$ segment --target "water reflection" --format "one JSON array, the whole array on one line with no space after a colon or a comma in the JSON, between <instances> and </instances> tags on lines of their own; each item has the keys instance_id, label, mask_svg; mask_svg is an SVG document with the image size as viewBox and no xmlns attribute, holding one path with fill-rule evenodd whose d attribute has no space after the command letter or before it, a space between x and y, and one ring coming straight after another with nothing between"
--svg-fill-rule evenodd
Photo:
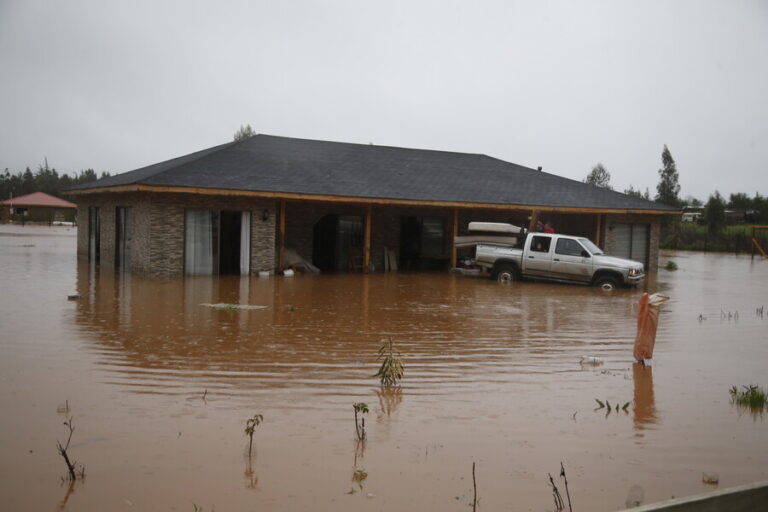
<instances>
[{"instance_id":1,"label":"water reflection","mask_svg":"<svg viewBox=\"0 0 768 512\"><path fill-rule=\"evenodd\" d=\"M640 291L626 289L610 295L585 287L522 283L502 288L492 281L439 275L302 276L291 279L206 276L160 279L94 270L86 264L78 267L77 287L82 299L76 303L75 323L100 359L100 367L107 371L107 381L141 393L186 393L206 387L217 395L299 386L313 393L337 392L370 378L380 340L392 336L407 361L405 385L441 395L451 393L458 386L497 385L501 382L519 382L521 375L574 370L573 361L586 352L603 356L624 346L629 338L618 325L631 332L633 321L625 322ZM381 418L392 415L403 400L402 390L377 391ZM259 306L264 309L244 310L202 307L203 303Z\"/></svg>"},{"instance_id":2,"label":"water reflection","mask_svg":"<svg viewBox=\"0 0 768 512\"><path fill-rule=\"evenodd\" d=\"M653 367L641 363L634 363L632 368L634 389L634 427L636 431L642 431L658 423L654 396L653 373ZM638 433L637 436L643 436Z\"/></svg>"},{"instance_id":3,"label":"water reflection","mask_svg":"<svg viewBox=\"0 0 768 512\"><path fill-rule=\"evenodd\" d=\"M378 419L391 416L392 413L395 412L402 401L402 389L399 387L383 387L375 390L379 400L380 410L380 414L378 415Z\"/></svg>"},{"instance_id":4,"label":"water reflection","mask_svg":"<svg viewBox=\"0 0 768 512\"><path fill-rule=\"evenodd\" d=\"M245 483L245 487L252 490L257 489L258 485L258 477L255 473L253 469L253 457L246 457L246 466L244 472Z\"/></svg>"}]
</instances>

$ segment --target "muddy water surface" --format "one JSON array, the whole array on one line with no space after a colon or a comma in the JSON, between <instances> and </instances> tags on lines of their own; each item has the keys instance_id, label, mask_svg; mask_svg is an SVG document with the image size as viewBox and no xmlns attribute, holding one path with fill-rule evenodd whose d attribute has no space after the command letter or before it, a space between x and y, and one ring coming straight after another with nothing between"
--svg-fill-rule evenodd
<instances>
[{"instance_id":1,"label":"muddy water surface","mask_svg":"<svg viewBox=\"0 0 768 512\"><path fill-rule=\"evenodd\" d=\"M643 289L605 293L591 288L533 283L497 284L488 280L433 274L391 274L278 278L219 278L153 279L118 275L77 263L73 228L0 227L0 507L4 510L194 510L194 504L207 510L469 510L472 497L471 466L475 461L480 510L552 510L547 473L557 474L564 461L575 511L623 509L631 486L642 486L645 503L716 489L702 483L702 472L718 472L722 487L768 479L768 423L761 417L735 409L729 401L729 386L753 383L768 387L768 316L759 317L754 310L768 302L768 261L751 261L748 256L666 253L681 269L652 276L646 287L672 297L662 311L653 369L633 366L631 358L637 302ZM406 360L405 378L400 392L382 392L374 378L378 345L391 336ZM60 481L66 470L55 449L55 441L66 439L63 408L67 400L76 426L70 453L86 466L86 479L71 488ZM352 404L362 401L369 405L366 443L356 444ZM255 456L248 460L245 421L256 412L265 416L254 436ZM596 410L595 398L630 405L625 412ZM202 305L220 303L260 306L249 310L217 309ZM580 365L581 355L603 358L601 366Z\"/></svg>"}]
</instances>

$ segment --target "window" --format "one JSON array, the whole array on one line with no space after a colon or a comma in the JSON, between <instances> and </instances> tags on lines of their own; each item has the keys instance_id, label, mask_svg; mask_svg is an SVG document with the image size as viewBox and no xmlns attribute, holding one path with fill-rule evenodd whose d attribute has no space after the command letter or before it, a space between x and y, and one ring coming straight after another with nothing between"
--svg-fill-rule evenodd
<instances>
[{"instance_id":1,"label":"window","mask_svg":"<svg viewBox=\"0 0 768 512\"><path fill-rule=\"evenodd\" d=\"M542 236L534 236L531 243L530 248L531 251L536 252L548 253L550 249L551 239L550 237Z\"/></svg>"},{"instance_id":2,"label":"window","mask_svg":"<svg viewBox=\"0 0 768 512\"><path fill-rule=\"evenodd\" d=\"M576 240L561 238L557 241L555 250L556 254L574 256L582 256L582 252L585 250Z\"/></svg>"}]
</instances>

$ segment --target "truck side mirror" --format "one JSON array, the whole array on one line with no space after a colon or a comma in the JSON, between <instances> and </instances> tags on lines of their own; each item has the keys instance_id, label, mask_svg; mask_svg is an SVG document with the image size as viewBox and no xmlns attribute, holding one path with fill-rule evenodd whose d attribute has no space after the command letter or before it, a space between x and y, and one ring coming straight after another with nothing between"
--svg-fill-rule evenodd
<instances>
[{"instance_id":1,"label":"truck side mirror","mask_svg":"<svg viewBox=\"0 0 768 512\"><path fill-rule=\"evenodd\" d=\"M582 250L581 255L583 257L587 257L587 258L591 256L589 252L586 250Z\"/></svg>"}]
</instances>

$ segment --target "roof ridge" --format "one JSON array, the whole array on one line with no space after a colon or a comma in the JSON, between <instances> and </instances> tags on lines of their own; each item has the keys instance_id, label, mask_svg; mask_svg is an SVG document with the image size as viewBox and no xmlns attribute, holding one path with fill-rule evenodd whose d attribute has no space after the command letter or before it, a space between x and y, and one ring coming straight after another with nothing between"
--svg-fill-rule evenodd
<instances>
[{"instance_id":1,"label":"roof ridge","mask_svg":"<svg viewBox=\"0 0 768 512\"><path fill-rule=\"evenodd\" d=\"M367 147L371 146L377 148L403 150L419 152L425 152L447 154L452 154L489 157L485 154L481 153L442 150L436 149L429 149L389 145L383 145L371 143L348 142L298 137L292 137L259 133L252 137L260 136L278 139L297 141L314 142L341 145Z\"/></svg>"}]
</instances>

